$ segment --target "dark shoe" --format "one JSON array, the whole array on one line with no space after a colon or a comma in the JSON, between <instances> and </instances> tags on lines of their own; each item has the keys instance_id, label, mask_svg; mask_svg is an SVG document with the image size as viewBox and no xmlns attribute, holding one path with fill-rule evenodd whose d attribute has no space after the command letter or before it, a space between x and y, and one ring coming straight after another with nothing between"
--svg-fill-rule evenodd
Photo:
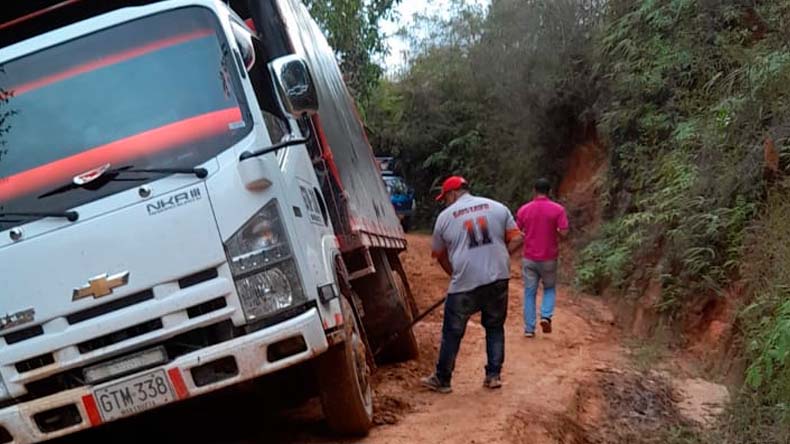
<instances>
[{"instance_id":1,"label":"dark shoe","mask_svg":"<svg viewBox=\"0 0 790 444\"><path fill-rule=\"evenodd\" d=\"M452 389L449 383L447 383L440 381L436 374L431 374L430 376L422 378L420 381L423 386L433 391L444 394L451 393Z\"/></svg>"},{"instance_id":2,"label":"dark shoe","mask_svg":"<svg viewBox=\"0 0 790 444\"><path fill-rule=\"evenodd\" d=\"M552 331L552 323L551 319L546 318L542 318L540 322L540 325L542 329L543 333L551 333Z\"/></svg>"},{"instance_id":3,"label":"dark shoe","mask_svg":"<svg viewBox=\"0 0 790 444\"><path fill-rule=\"evenodd\" d=\"M525 332L524 335L525 338L533 338L535 337L535 333L533 332Z\"/></svg>"},{"instance_id":4,"label":"dark shoe","mask_svg":"<svg viewBox=\"0 0 790 444\"><path fill-rule=\"evenodd\" d=\"M499 375L495 375L497 376L486 376L486 377L483 384L484 387L490 389L497 389L502 387L502 383L501 379Z\"/></svg>"}]
</instances>

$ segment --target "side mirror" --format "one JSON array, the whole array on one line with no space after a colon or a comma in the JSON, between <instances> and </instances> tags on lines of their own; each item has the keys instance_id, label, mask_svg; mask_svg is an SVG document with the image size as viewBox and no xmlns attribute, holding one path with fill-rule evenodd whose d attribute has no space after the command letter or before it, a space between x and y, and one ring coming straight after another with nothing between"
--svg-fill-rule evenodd
<instances>
[{"instance_id":1,"label":"side mirror","mask_svg":"<svg viewBox=\"0 0 790 444\"><path fill-rule=\"evenodd\" d=\"M283 112L294 118L314 115L318 110L318 101L317 92L308 66L305 60L295 55L290 55L277 58L269 64L269 68L275 81Z\"/></svg>"}]
</instances>

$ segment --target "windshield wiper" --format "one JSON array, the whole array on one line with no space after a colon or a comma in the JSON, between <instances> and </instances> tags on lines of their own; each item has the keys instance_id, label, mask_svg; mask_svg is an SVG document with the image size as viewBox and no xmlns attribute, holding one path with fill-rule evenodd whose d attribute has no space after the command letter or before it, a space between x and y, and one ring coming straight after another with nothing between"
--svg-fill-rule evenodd
<instances>
[{"instance_id":1,"label":"windshield wiper","mask_svg":"<svg viewBox=\"0 0 790 444\"><path fill-rule=\"evenodd\" d=\"M63 193L80 188L95 191L101 188L111 182L140 182L146 180L145 178L123 178L118 176L125 173L143 173L166 174L192 174L201 179L205 178L208 174L208 170L204 168L154 168L136 169L130 166L108 169L98 173L96 177L83 183L78 183L74 180L67 184L37 196L40 199Z\"/></svg>"},{"instance_id":2,"label":"windshield wiper","mask_svg":"<svg viewBox=\"0 0 790 444\"><path fill-rule=\"evenodd\" d=\"M0 218L9 217L21 217L25 219L34 219L46 217L65 218L71 222L76 222L79 218L79 213L75 211L66 211L64 212L8 212L0 213Z\"/></svg>"},{"instance_id":3,"label":"windshield wiper","mask_svg":"<svg viewBox=\"0 0 790 444\"><path fill-rule=\"evenodd\" d=\"M150 173L173 174L192 174L201 179L208 177L208 170L205 168L159 168L141 169L127 168L129 169L119 168L120 169L110 170L107 172L116 172L121 173L125 172L138 173Z\"/></svg>"}]
</instances>

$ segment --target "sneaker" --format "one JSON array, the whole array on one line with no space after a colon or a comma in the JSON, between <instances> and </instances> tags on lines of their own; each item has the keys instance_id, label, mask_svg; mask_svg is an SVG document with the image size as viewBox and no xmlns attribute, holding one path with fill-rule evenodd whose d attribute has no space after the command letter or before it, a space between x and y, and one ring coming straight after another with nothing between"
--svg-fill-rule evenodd
<instances>
[{"instance_id":1,"label":"sneaker","mask_svg":"<svg viewBox=\"0 0 790 444\"><path fill-rule=\"evenodd\" d=\"M543 333L551 333L552 329L552 323L551 319L546 318L542 318L540 322L540 325L542 329Z\"/></svg>"},{"instance_id":2,"label":"sneaker","mask_svg":"<svg viewBox=\"0 0 790 444\"><path fill-rule=\"evenodd\" d=\"M430 376L422 378L420 381L423 386L433 391L444 394L452 392L451 384L440 381L436 374L431 374Z\"/></svg>"},{"instance_id":3,"label":"sneaker","mask_svg":"<svg viewBox=\"0 0 790 444\"><path fill-rule=\"evenodd\" d=\"M533 332L525 332L524 335L525 338L533 338L535 337L535 333Z\"/></svg>"},{"instance_id":4,"label":"sneaker","mask_svg":"<svg viewBox=\"0 0 790 444\"><path fill-rule=\"evenodd\" d=\"M494 376L486 376L486 377L483 384L484 387L490 389L497 389L502 387L502 384L501 377L498 375Z\"/></svg>"}]
</instances>

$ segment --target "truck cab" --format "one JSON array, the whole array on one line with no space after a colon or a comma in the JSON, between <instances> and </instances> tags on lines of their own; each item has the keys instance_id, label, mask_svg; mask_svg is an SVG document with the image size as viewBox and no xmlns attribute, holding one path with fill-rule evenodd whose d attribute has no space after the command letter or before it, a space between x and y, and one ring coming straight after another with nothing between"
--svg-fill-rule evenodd
<instances>
[{"instance_id":1,"label":"truck cab","mask_svg":"<svg viewBox=\"0 0 790 444\"><path fill-rule=\"evenodd\" d=\"M166 1L60 2L35 10L25 1L11 8L12 18L0 25L0 197L0 443L31 443L52 439L226 387L313 360L329 426L342 433L364 434L371 425L372 403L369 375L378 361L373 355L397 329L402 331L413 315L408 286L396 255L406 247L394 214L352 204L355 198L379 209L386 191L363 186L373 167L358 134L340 131L336 108L353 116L353 103L345 90L331 51L303 5L296 0L231 2L208 0L170 0ZM354 148L355 164L331 161L344 158L347 144ZM369 194L360 197L349 183L353 180Z\"/></svg>"}]
</instances>

